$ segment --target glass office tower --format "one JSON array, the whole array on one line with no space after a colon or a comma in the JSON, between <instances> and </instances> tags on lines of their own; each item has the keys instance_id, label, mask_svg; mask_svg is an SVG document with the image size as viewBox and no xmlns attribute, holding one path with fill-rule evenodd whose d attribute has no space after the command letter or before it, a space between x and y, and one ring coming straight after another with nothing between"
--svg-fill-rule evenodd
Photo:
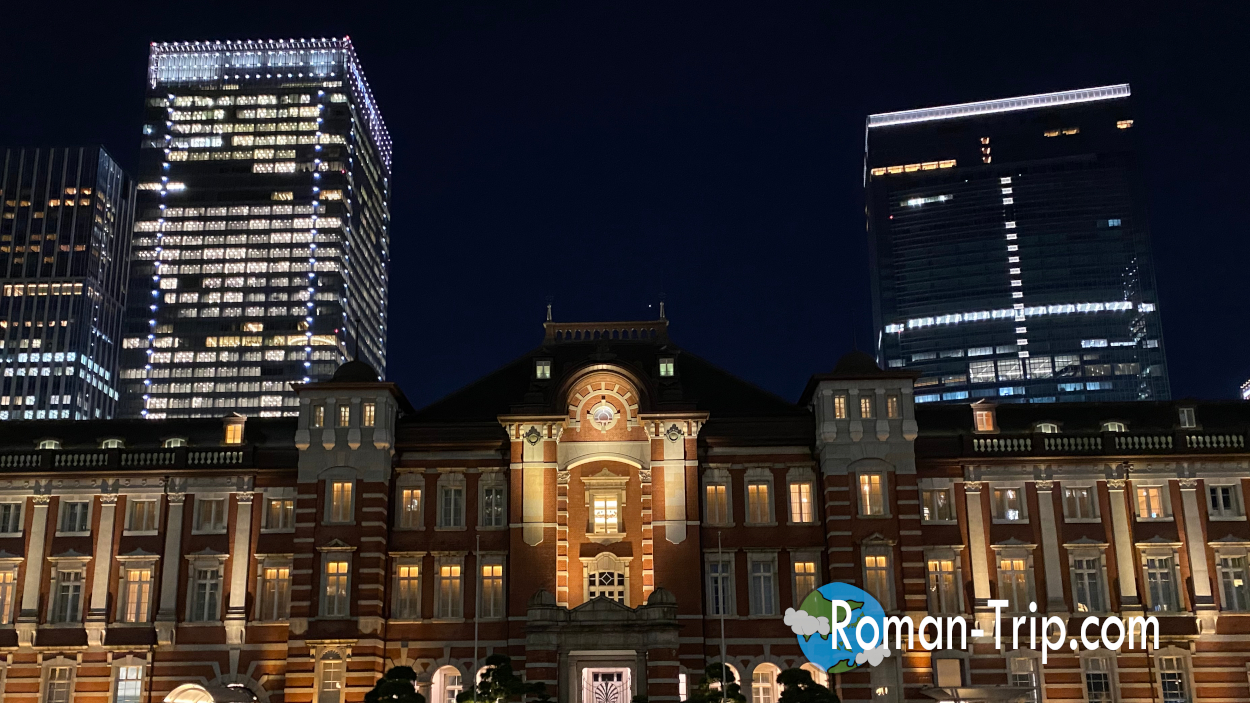
<instances>
[{"instance_id":1,"label":"glass office tower","mask_svg":"<svg viewBox=\"0 0 1250 703\"><path fill-rule=\"evenodd\" d=\"M965 402L991 398L998 402L1168 400L1169 388L1128 84L1105 87L874 115L867 119L865 178L877 355L882 366L919 370L916 402Z\"/></svg>"},{"instance_id":2,"label":"glass office tower","mask_svg":"<svg viewBox=\"0 0 1250 703\"><path fill-rule=\"evenodd\" d=\"M120 397L117 378L135 192L133 182L101 147L0 149L0 340L0 420L112 418Z\"/></svg>"},{"instance_id":3,"label":"glass office tower","mask_svg":"<svg viewBox=\"0 0 1250 703\"><path fill-rule=\"evenodd\" d=\"M360 358L385 374L389 253L390 139L349 38L155 44L151 47L137 199L133 266L122 373L125 385L124 414L151 418L217 416L230 412L264 416L295 415L298 403L290 384L327 379L346 357Z\"/></svg>"}]
</instances>

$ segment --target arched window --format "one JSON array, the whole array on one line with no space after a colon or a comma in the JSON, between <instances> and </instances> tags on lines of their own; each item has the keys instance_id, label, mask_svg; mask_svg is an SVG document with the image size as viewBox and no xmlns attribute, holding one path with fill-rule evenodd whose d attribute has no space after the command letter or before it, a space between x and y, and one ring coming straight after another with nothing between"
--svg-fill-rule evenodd
<instances>
[{"instance_id":1,"label":"arched window","mask_svg":"<svg viewBox=\"0 0 1250 703\"><path fill-rule=\"evenodd\" d=\"M61 449L61 444L59 440L53 439L47 439L39 441L38 448L42 450L57 450Z\"/></svg>"},{"instance_id":2,"label":"arched window","mask_svg":"<svg viewBox=\"0 0 1250 703\"><path fill-rule=\"evenodd\" d=\"M752 676L752 703L775 703L778 697L777 692L777 675L780 669L773 664L765 663L757 666Z\"/></svg>"},{"instance_id":3,"label":"arched window","mask_svg":"<svg viewBox=\"0 0 1250 703\"><path fill-rule=\"evenodd\" d=\"M186 684L176 688L164 698L164 703L213 703L214 700L211 694L201 686L193 684Z\"/></svg>"},{"instance_id":4,"label":"arched window","mask_svg":"<svg viewBox=\"0 0 1250 703\"><path fill-rule=\"evenodd\" d=\"M170 438L165 440L163 444L164 448L174 448L187 446L187 440L184 438Z\"/></svg>"},{"instance_id":5,"label":"arched window","mask_svg":"<svg viewBox=\"0 0 1250 703\"><path fill-rule=\"evenodd\" d=\"M121 439L113 438L106 439L101 442L101 449L120 449L124 447L124 443Z\"/></svg>"},{"instance_id":6,"label":"arched window","mask_svg":"<svg viewBox=\"0 0 1250 703\"><path fill-rule=\"evenodd\" d=\"M1042 422L1036 424L1035 428L1037 432L1047 434L1055 434L1060 432L1059 428L1056 423L1048 422Z\"/></svg>"},{"instance_id":7,"label":"arched window","mask_svg":"<svg viewBox=\"0 0 1250 703\"><path fill-rule=\"evenodd\" d=\"M1127 427L1123 422L1115 421L1109 421L1102 423L1101 431L1106 432L1127 432Z\"/></svg>"},{"instance_id":8,"label":"arched window","mask_svg":"<svg viewBox=\"0 0 1250 703\"><path fill-rule=\"evenodd\" d=\"M320 669L316 703L341 703L345 672L345 667L342 655L336 651L328 651L321 655L319 662Z\"/></svg>"},{"instance_id":9,"label":"arched window","mask_svg":"<svg viewBox=\"0 0 1250 703\"><path fill-rule=\"evenodd\" d=\"M588 561L585 566L586 574L586 601L599 597L603 597L628 606L627 565L610 553L605 552Z\"/></svg>"},{"instance_id":10,"label":"arched window","mask_svg":"<svg viewBox=\"0 0 1250 703\"><path fill-rule=\"evenodd\" d=\"M432 682L432 689L434 696L432 703L455 703L456 697L464 690L461 672L453 666L444 666L437 670Z\"/></svg>"},{"instance_id":11,"label":"arched window","mask_svg":"<svg viewBox=\"0 0 1250 703\"><path fill-rule=\"evenodd\" d=\"M809 662L802 665L801 668L810 674L814 682L822 686L828 687L828 673L817 666Z\"/></svg>"}]
</instances>

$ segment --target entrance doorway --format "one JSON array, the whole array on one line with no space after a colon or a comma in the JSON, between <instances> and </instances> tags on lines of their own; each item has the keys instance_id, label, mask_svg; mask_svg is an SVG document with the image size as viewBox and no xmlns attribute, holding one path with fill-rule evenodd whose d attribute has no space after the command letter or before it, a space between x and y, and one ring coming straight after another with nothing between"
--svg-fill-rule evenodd
<instances>
[{"instance_id":1,"label":"entrance doorway","mask_svg":"<svg viewBox=\"0 0 1250 703\"><path fill-rule=\"evenodd\" d=\"M582 703L630 703L631 697L630 669L626 668L583 668Z\"/></svg>"}]
</instances>

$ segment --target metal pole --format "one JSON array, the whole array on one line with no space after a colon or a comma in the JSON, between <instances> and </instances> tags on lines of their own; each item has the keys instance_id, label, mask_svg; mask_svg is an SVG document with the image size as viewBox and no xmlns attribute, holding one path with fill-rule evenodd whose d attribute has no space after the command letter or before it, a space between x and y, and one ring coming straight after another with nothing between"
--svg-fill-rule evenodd
<instances>
[{"instance_id":1,"label":"metal pole","mask_svg":"<svg viewBox=\"0 0 1250 703\"><path fill-rule=\"evenodd\" d=\"M725 628L725 612L727 608L727 589L724 588L725 580L722 539L722 532L718 530L718 588L720 599L720 648L722 671L721 689L722 693L721 699L723 703L727 700L727 674Z\"/></svg>"},{"instance_id":2,"label":"metal pole","mask_svg":"<svg viewBox=\"0 0 1250 703\"><path fill-rule=\"evenodd\" d=\"M479 574L479 583L477 584L475 597L476 603L474 617L474 641L473 670L470 677L473 693L473 702L477 702L478 656L479 624L482 599L481 592L484 581L481 567L480 554L480 535L476 535L475 568Z\"/></svg>"}]
</instances>

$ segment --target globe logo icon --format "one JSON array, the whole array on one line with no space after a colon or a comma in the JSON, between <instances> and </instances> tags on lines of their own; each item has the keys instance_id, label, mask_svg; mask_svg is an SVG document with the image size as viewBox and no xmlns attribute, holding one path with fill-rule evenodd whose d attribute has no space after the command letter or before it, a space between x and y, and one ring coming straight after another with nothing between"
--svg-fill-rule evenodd
<instances>
[{"instance_id":1,"label":"globe logo icon","mask_svg":"<svg viewBox=\"0 0 1250 703\"><path fill-rule=\"evenodd\" d=\"M802 651L809 661L831 674L847 672L866 664L874 666L890 654L884 635L885 612L878 601L865 591L846 583L834 582L822 586L808 595L797 610L790 608L786 611L785 622L795 633ZM864 618L875 622L864 625L860 631L864 641L870 644L875 639L877 644L866 652L856 634L858 625ZM841 622L848 622L844 629L845 640L834 636L835 625ZM840 604L835 613L834 601L845 602L846 610Z\"/></svg>"}]
</instances>

